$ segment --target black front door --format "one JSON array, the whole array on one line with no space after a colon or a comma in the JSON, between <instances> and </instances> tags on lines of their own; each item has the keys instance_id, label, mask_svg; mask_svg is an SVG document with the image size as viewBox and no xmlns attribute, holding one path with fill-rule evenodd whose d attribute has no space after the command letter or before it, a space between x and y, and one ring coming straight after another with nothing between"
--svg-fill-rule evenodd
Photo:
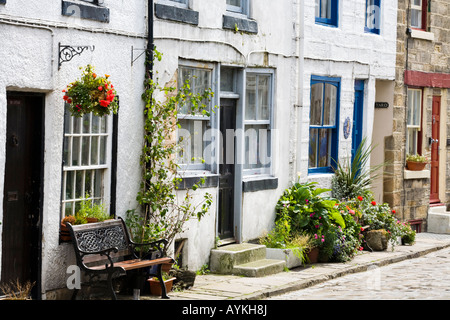
<instances>
[{"instance_id":1,"label":"black front door","mask_svg":"<svg viewBox=\"0 0 450 320\"><path fill-rule=\"evenodd\" d=\"M7 93L7 124L5 178L4 183L2 234L2 256L1 283L6 284L19 282L22 286L29 281L34 284L33 291L33 298L39 298L40 273L41 231L40 225L42 208L43 170L43 139L44 131L43 122L44 96L40 94L24 93Z\"/></svg>"},{"instance_id":2,"label":"black front door","mask_svg":"<svg viewBox=\"0 0 450 320\"><path fill-rule=\"evenodd\" d=\"M234 156L235 146L234 139L236 123L236 114L235 101L230 99L223 100L222 98L220 108L220 130L222 138L221 149L221 160L219 168L220 173L219 184L219 201L218 224L219 239L228 239L234 237L234 185L235 165Z\"/></svg>"}]
</instances>

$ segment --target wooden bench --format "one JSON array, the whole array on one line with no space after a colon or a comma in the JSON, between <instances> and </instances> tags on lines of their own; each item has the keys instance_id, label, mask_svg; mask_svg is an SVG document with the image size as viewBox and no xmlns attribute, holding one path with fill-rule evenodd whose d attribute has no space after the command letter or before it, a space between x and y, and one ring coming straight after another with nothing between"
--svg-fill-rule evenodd
<instances>
[{"instance_id":1,"label":"wooden bench","mask_svg":"<svg viewBox=\"0 0 450 320\"><path fill-rule=\"evenodd\" d=\"M142 244L133 242L130 237L128 230L123 220L120 218L102 222L77 225L73 225L67 223L71 237L76 257L77 264L90 278L91 283L93 278L106 274L107 280L107 288L112 299L117 299L113 286L113 279L118 275L122 275L128 271L139 269L147 276L154 276L158 278L161 284L162 298L169 299L164 282L162 278L162 264L175 262L172 258L163 256L162 245L168 242L164 239L149 243ZM72 299L76 299L79 289L74 289Z\"/></svg>"}]
</instances>

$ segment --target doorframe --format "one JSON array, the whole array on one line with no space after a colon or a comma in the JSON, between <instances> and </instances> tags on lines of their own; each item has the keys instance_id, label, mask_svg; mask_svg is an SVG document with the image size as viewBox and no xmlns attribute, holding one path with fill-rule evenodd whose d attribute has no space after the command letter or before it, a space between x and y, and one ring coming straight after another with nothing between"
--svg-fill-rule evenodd
<instances>
[{"instance_id":1,"label":"doorframe","mask_svg":"<svg viewBox=\"0 0 450 320\"><path fill-rule=\"evenodd\" d=\"M45 129L45 122L46 94L42 92L32 92L26 91L6 90L6 102L5 109L6 107L5 128L5 136L7 132L8 125L7 120L7 105L8 97L13 96L30 96L40 98L41 107L41 122L40 120L41 133L40 142L41 146L39 156L40 161L39 202L39 216L37 224L37 239L33 239L37 241L36 252L37 263L35 271L33 272L36 279L31 279L36 281L32 291L33 299L42 300L42 294L42 239L43 225L42 227L44 204L44 180L45 176L44 172L45 168L45 138L46 134ZM6 162L7 158L6 151L6 144L5 146L5 161L4 166L6 174ZM4 174L3 176L3 186L5 185ZM6 137L5 141L7 141Z\"/></svg>"}]
</instances>

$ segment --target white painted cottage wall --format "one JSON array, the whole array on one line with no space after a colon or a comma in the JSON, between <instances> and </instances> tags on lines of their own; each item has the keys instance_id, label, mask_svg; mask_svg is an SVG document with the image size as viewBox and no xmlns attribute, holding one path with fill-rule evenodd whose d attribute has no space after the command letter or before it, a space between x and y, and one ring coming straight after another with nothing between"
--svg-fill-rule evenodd
<instances>
[{"instance_id":1,"label":"white painted cottage wall","mask_svg":"<svg viewBox=\"0 0 450 320\"><path fill-rule=\"evenodd\" d=\"M251 35L222 28L223 15L226 11L225 1L196 0L190 2L190 9L199 11L199 25L195 26L161 19L156 19L154 28L155 44L158 50L163 53L163 60L157 67L160 84L168 83L177 72L179 58L195 61L204 61L214 63L217 68L221 64L244 68L255 67L273 68L275 72L274 105L274 126L277 132L274 142L275 149L273 175L278 178L278 189L243 193L242 204L242 228L241 241L248 241L257 238L273 227L275 205L283 190L289 185L294 158L289 157L293 138L292 130L296 131L294 105L298 105L299 63L299 26L300 2L296 0L284 1L261 0L251 1L250 18L258 22L258 35ZM209 192L213 196L214 204L209 214L199 224L195 221L189 222L189 231L179 237L188 239L184 263L191 269L196 270L209 261L210 252L216 240L216 206L217 188L201 189L199 197L202 198L202 192ZM267 52L268 61L263 60ZM168 3L156 0L156 3Z\"/></svg>"},{"instance_id":2,"label":"white painted cottage wall","mask_svg":"<svg viewBox=\"0 0 450 320\"><path fill-rule=\"evenodd\" d=\"M343 123L348 116L353 120L354 79L365 79L364 110L363 128L364 136L370 139L372 135L375 95L375 79L394 80L395 76L397 1L382 1L381 14L381 33L377 35L364 32L365 18L365 0L351 0L349 1L339 1L339 20L338 27L331 27L315 24L315 3L311 1L304 1L304 63L303 86L303 98L299 139L300 148L298 153L297 163L302 181L316 181L323 187L331 187L332 174L308 174L309 126L310 102L310 87L311 75L341 77L340 106L339 155L340 160L350 156L351 152L351 137L345 139L342 131Z\"/></svg>"},{"instance_id":3,"label":"white painted cottage wall","mask_svg":"<svg viewBox=\"0 0 450 320\"><path fill-rule=\"evenodd\" d=\"M144 58L142 57L131 66L131 48L146 48L147 26L147 1L104 0L104 5L110 9L110 23L104 23L71 17L61 16L61 0L57 5L50 0L26 2L8 1L6 5L0 6L0 55L2 62L0 66L0 194L3 194L3 184L5 165L6 105L6 91L33 91L45 93L45 128L44 189L42 231L42 289L44 296L47 291L64 287L67 278L66 267L75 262L71 246L67 244L59 244L58 238L60 218L61 184L62 178L61 174L64 108L61 91L70 82L80 77L79 67L91 64L95 66L97 73L109 75L120 97L120 110L118 136L117 183L117 215L124 216L126 210L136 207L135 199L139 188L140 172L139 159L142 143L142 116L143 104L141 100L144 76ZM58 71L58 43L70 45L85 45L96 46L94 51L87 50L61 66ZM3 197L0 197L0 208L3 208ZM4 212L0 210L0 221Z\"/></svg>"}]
</instances>

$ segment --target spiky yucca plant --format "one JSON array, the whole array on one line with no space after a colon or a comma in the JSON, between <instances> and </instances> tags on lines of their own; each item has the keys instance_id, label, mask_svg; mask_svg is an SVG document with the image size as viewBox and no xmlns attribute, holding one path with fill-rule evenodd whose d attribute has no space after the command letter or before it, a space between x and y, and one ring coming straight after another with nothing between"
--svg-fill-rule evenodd
<instances>
[{"instance_id":1,"label":"spiky yucca plant","mask_svg":"<svg viewBox=\"0 0 450 320\"><path fill-rule=\"evenodd\" d=\"M332 181L332 194L334 198L342 200L352 199L370 192L369 188L373 181L381 175L382 171L380 171L386 164L385 162L374 166L367 166L370 162L370 156L375 147L372 144L368 145L365 137L356 151L354 158L352 162L348 157L345 161L339 162L333 159L336 166L333 166L334 174Z\"/></svg>"}]
</instances>

